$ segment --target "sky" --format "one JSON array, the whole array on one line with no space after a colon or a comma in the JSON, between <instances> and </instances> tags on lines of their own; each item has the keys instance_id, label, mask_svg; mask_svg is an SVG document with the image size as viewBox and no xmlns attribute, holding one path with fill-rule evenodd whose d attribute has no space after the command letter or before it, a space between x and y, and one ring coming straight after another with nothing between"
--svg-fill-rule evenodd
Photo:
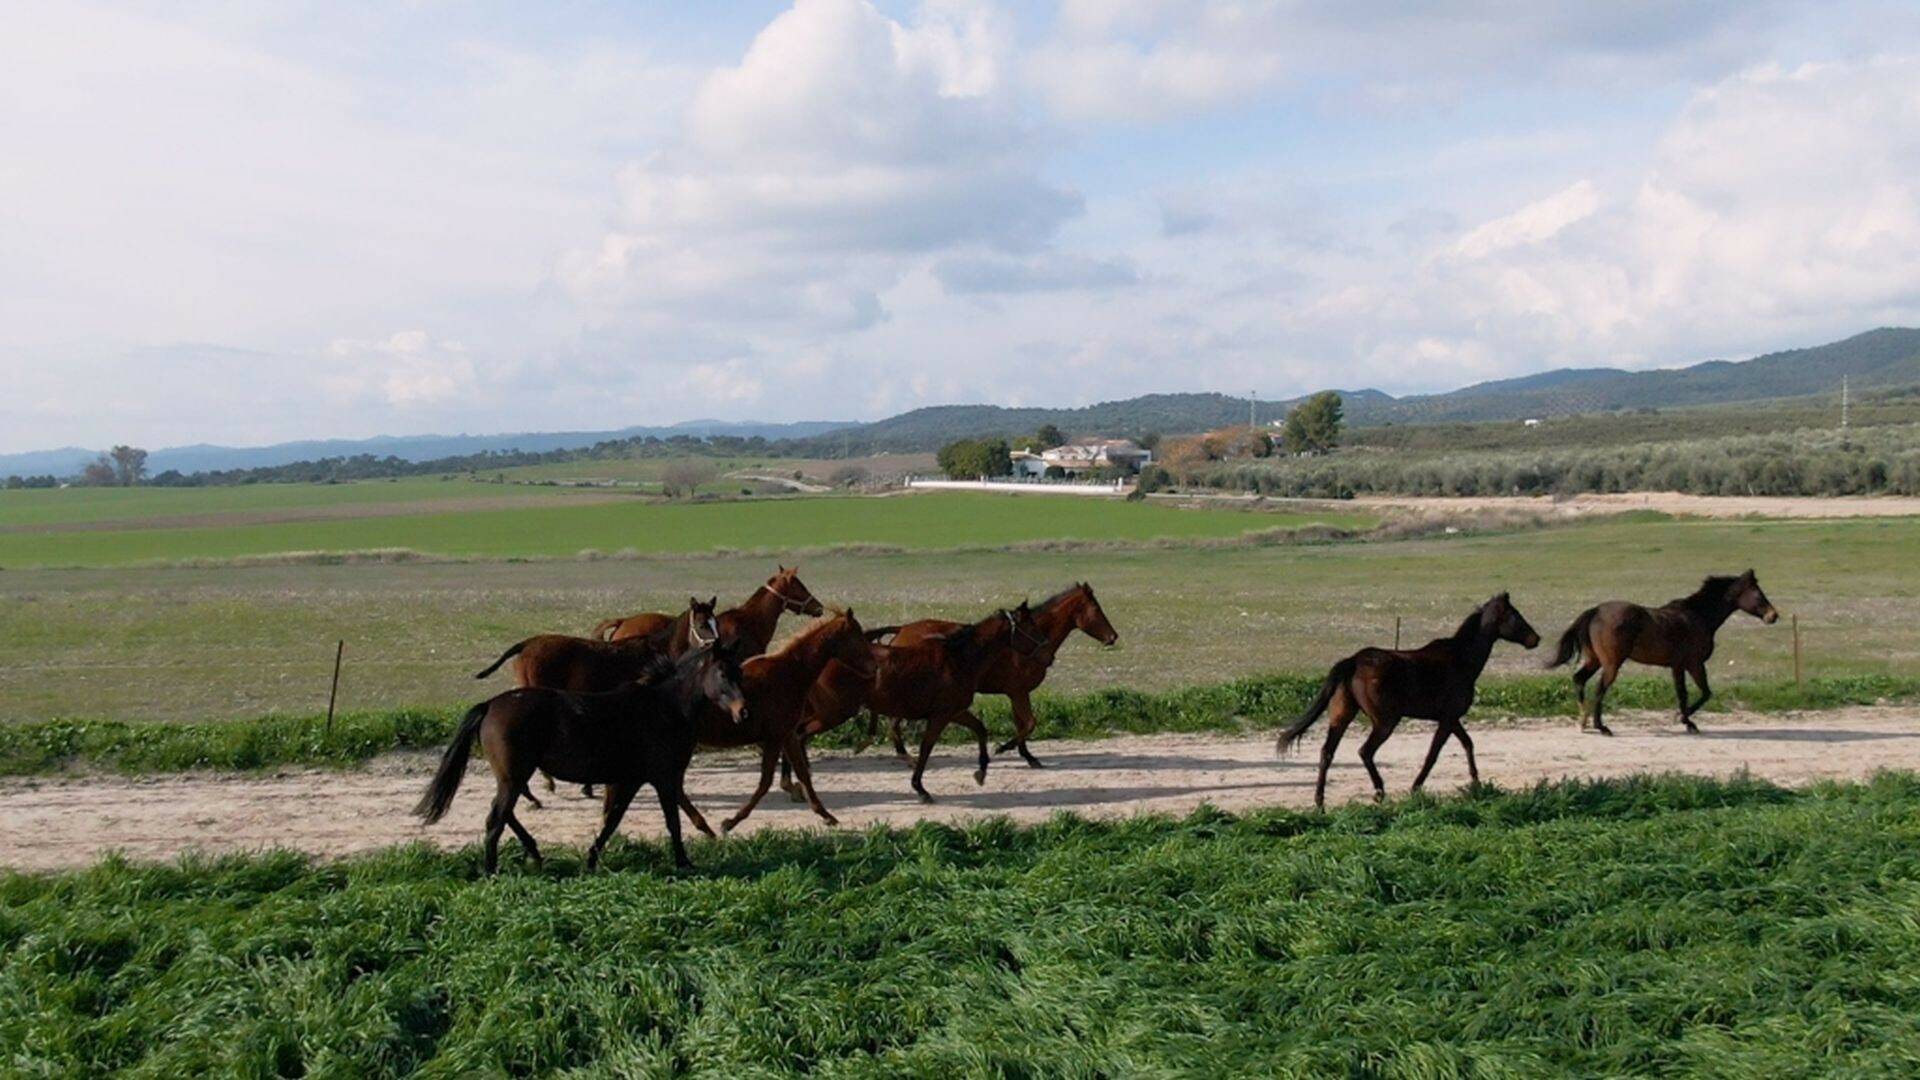
<instances>
[{"instance_id":1,"label":"sky","mask_svg":"<svg viewBox=\"0 0 1920 1080\"><path fill-rule=\"evenodd\" d=\"M0 452L74 445L261 444L298 438L605 428L693 419L873 419L925 404L1076 405L1152 392L1207 390L1281 398L1330 387L1421 393L1562 366L1667 366L1825 342L1880 325L1920 325L1920 4L1876 2L1446 0L1420 5L1362 0L681 3L0 2Z\"/></svg>"}]
</instances>

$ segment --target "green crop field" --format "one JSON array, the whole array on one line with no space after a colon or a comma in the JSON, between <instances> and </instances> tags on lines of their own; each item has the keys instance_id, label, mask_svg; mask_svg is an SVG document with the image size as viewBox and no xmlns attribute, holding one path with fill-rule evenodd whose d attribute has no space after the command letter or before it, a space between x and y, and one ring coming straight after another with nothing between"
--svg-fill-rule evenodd
<instances>
[{"instance_id":1,"label":"green crop field","mask_svg":"<svg viewBox=\"0 0 1920 1080\"><path fill-rule=\"evenodd\" d=\"M1349 807L1324 816L1281 812L1096 823L1070 817L1025 830L999 821L834 835L772 832L693 845L697 871L670 875L657 845L615 842L603 871L582 873L575 852L555 849L544 871L508 858L499 881L477 880L475 851L441 855L417 846L325 865L284 853L147 868L112 862L64 875L0 875L0 1043L14 1075L398 1075L918 1075L1135 1076L1913 1075L1920 1054L1920 780L1888 774L1870 783L1790 792L1756 782L1641 779Z\"/></svg>"},{"instance_id":2,"label":"green crop field","mask_svg":"<svg viewBox=\"0 0 1920 1080\"><path fill-rule=\"evenodd\" d=\"M1080 638L1064 647L1047 685L1070 693L1114 688L1159 691L1274 673L1316 673L1360 645L1391 643L1396 616L1408 644L1448 632L1471 607L1502 588L1549 638L1586 605L1616 595L1656 602L1689 592L1705 574L1755 567L1775 604L1801 621L1808 676L1912 675L1920 664L1920 520L1698 521L1642 518L1532 531L1397 541L1264 547L861 553L808 556L801 577L824 600L852 605L869 626L929 615L976 616L1025 597L1039 599L1080 579L1091 580L1123 639L1112 651ZM72 717L129 720L232 719L324 709L335 640L347 640L341 704L355 710L466 705L506 684L469 678L510 643L545 630L581 633L609 614L682 607L691 592L736 604L772 572L778 555L617 560L0 571L0 721ZM1738 617L1722 631L1711 669L1716 686L1792 679L1791 628ZM1496 674L1535 670L1540 657L1505 645L1493 657ZM1037 499L1015 504L1040 519L1079 507ZM1191 515L1195 521L1267 521L1224 513ZM766 507L836 506L837 500L796 500ZM870 500L853 505L887 507L904 500Z\"/></svg>"},{"instance_id":3,"label":"green crop field","mask_svg":"<svg viewBox=\"0 0 1920 1080\"><path fill-rule=\"evenodd\" d=\"M846 544L873 544L917 548L1003 545L1038 540L1133 540L1228 537L1251 531L1318 524L1363 529L1374 519L1346 512L1255 513L1189 509L1104 499L1057 498L1036 504L1036 497L943 493L905 497L847 497L676 504L620 499L572 505L547 501L516 509L435 512L429 502L417 513L258 524L56 532L0 532L0 567L125 565L131 563L239 558L289 552L341 552L402 548L435 555L495 558L573 556L585 550L646 553L699 552L718 549L795 550ZM542 492L552 489L498 485L496 491Z\"/></svg>"},{"instance_id":4,"label":"green crop field","mask_svg":"<svg viewBox=\"0 0 1920 1080\"><path fill-rule=\"evenodd\" d=\"M545 487L484 483L466 479L410 479L333 484L267 484L213 487L76 487L68 489L0 491L0 534L25 528L54 529L65 526L111 522L131 529L146 519L169 518L233 517L235 524L244 524L248 516L299 510L327 510L349 515L358 507L392 508L396 504L421 503L428 507L443 501L523 497L550 501L569 497L569 492Z\"/></svg>"}]
</instances>

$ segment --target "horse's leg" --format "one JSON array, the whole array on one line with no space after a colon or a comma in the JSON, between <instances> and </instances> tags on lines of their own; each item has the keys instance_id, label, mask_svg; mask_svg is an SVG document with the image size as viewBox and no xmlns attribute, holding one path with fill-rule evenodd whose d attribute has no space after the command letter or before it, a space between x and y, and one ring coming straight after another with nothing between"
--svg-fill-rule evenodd
<instances>
[{"instance_id":1,"label":"horse's leg","mask_svg":"<svg viewBox=\"0 0 1920 1080\"><path fill-rule=\"evenodd\" d=\"M1026 690L1007 694L1015 722L1015 736L995 749L995 754L1002 754L1014 748L1031 768L1041 768L1045 766L1028 750L1027 741L1037 722L1029 694Z\"/></svg>"},{"instance_id":2,"label":"horse's leg","mask_svg":"<svg viewBox=\"0 0 1920 1080\"><path fill-rule=\"evenodd\" d=\"M1437 727L1424 762L1412 785L1411 790L1417 792L1421 790L1446 742L1453 732L1449 724L1442 722Z\"/></svg>"},{"instance_id":3,"label":"horse's leg","mask_svg":"<svg viewBox=\"0 0 1920 1080\"><path fill-rule=\"evenodd\" d=\"M1705 663L1697 660L1689 663L1688 670L1701 690L1701 697L1690 706L1683 706L1683 722L1691 733L1699 733L1699 728L1691 721L1691 716L1699 711L1712 695L1708 682Z\"/></svg>"},{"instance_id":4,"label":"horse's leg","mask_svg":"<svg viewBox=\"0 0 1920 1080\"><path fill-rule=\"evenodd\" d=\"M1473 743L1464 726L1463 721L1457 718L1450 723L1455 737L1461 744L1466 754L1468 762L1470 775L1470 782L1477 787L1480 783L1480 776L1478 772Z\"/></svg>"},{"instance_id":5,"label":"horse's leg","mask_svg":"<svg viewBox=\"0 0 1920 1080\"><path fill-rule=\"evenodd\" d=\"M1588 682L1600 668L1600 664L1589 656L1583 656L1583 664L1572 676L1576 689L1576 699L1579 706L1581 729L1586 730L1588 726L1588 713L1586 697L1586 687Z\"/></svg>"},{"instance_id":6,"label":"horse's leg","mask_svg":"<svg viewBox=\"0 0 1920 1080\"><path fill-rule=\"evenodd\" d=\"M919 753L915 762L910 784L923 803L931 804L935 801L923 785L924 770L933 748L937 743L950 718L944 716L928 720L923 732Z\"/></svg>"},{"instance_id":7,"label":"horse's leg","mask_svg":"<svg viewBox=\"0 0 1920 1080\"><path fill-rule=\"evenodd\" d=\"M891 721L890 733L895 753L897 757L904 761L911 761L912 757L904 743L903 734L904 720L895 716Z\"/></svg>"},{"instance_id":8,"label":"horse's leg","mask_svg":"<svg viewBox=\"0 0 1920 1080\"><path fill-rule=\"evenodd\" d=\"M838 826L838 821L824 806L814 786L805 742L796 734L790 735L783 763L789 763L798 776L805 798L812 810L830 826Z\"/></svg>"},{"instance_id":9,"label":"horse's leg","mask_svg":"<svg viewBox=\"0 0 1920 1080\"><path fill-rule=\"evenodd\" d=\"M497 774L496 794L490 806L485 825L484 842L484 872L490 876L497 872L499 838L504 829L510 808L521 784L509 776Z\"/></svg>"},{"instance_id":10,"label":"horse's leg","mask_svg":"<svg viewBox=\"0 0 1920 1080\"><path fill-rule=\"evenodd\" d=\"M985 725L968 709L952 716L952 721L966 728L975 734L978 746L978 767L975 775L976 785L983 785L986 777L990 761L989 750L989 736Z\"/></svg>"},{"instance_id":11,"label":"horse's leg","mask_svg":"<svg viewBox=\"0 0 1920 1080\"><path fill-rule=\"evenodd\" d=\"M794 779L793 753L791 747L782 756L780 764L780 786L792 802L805 802L805 795ZM804 749L804 738L796 728L791 738L802 740L801 744Z\"/></svg>"},{"instance_id":12,"label":"horse's leg","mask_svg":"<svg viewBox=\"0 0 1920 1080\"><path fill-rule=\"evenodd\" d=\"M590 799L596 798L593 784L584 784L581 788L581 798Z\"/></svg>"},{"instance_id":13,"label":"horse's leg","mask_svg":"<svg viewBox=\"0 0 1920 1080\"><path fill-rule=\"evenodd\" d=\"M671 780L663 784L656 780L654 784L665 821L675 866L680 869L691 869L693 865L687 853L682 835L681 824L676 809L685 809L685 796L681 782Z\"/></svg>"},{"instance_id":14,"label":"horse's leg","mask_svg":"<svg viewBox=\"0 0 1920 1080\"><path fill-rule=\"evenodd\" d=\"M683 780L676 799L679 809L700 833L705 836L711 838L716 835L686 792Z\"/></svg>"},{"instance_id":15,"label":"horse's leg","mask_svg":"<svg viewBox=\"0 0 1920 1080\"><path fill-rule=\"evenodd\" d=\"M1338 746L1348 725L1357 711L1357 706L1348 690L1344 687L1337 690L1328 712L1328 733L1321 752L1315 791L1315 809L1324 809L1325 792L1329 770Z\"/></svg>"},{"instance_id":16,"label":"horse's leg","mask_svg":"<svg viewBox=\"0 0 1920 1080\"><path fill-rule=\"evenodd\" d=\"M766 794L771 786L774 774L781 752L780 743L770 740L762 744L762 757L760 778L754 792L736 814L724 820L721 827L724 832L731 832L739 823L747 818Z\"/></svg>"},{"instance_id":17,"label":"horse's leg","mask_svg":"<svg viewBox=\"0 0 1920 1080\"><path fill-rule=\"evenodd\" d=\"M1375 802L1384 801L1386 794L1383 779L1374 761L1374 756L1378 749L1391 735L1400 718L1391 714L1374 717L1374 722L1358 753L1375 789Z\"/></svg>"},{"instance_id":18,"label":"horse's leg","mask_svg":"<svg viewBox=\"0 0 1920 1080\"><path fill-rule=\"evenodd\" d=\"M533 863L538 865L543 863L543 857L533 837L524 827L513 812L513 805L510 800L505 813L505 824L511 829L521 846L526 857ZM526 779L522 778L519 784L517 795L526 795L527 791Z\"/></svg>"},{"instance_id":19,"label":"horse's leg","mask_svg":"<svg viewBox=\"0 0 1920 1080\"><path fill-rule=\"evenodd\" d=\"M1678 717L1685 727L1690 731L1698 731L1689 719L1688 698L1684 665L1677 665L1670 669L1676 693Z\"/></svg>"},{"instance_id":20,"label":"horse's leg","mask_svg":"<svg viewBox=\"0 0 1920 1080\"><path fill-rule=\"evenodd\" d=\"M1603 704L1605 696L1617 677L1619 669L1618 664L1607 664L1601 671L1592 706L1592 723L1595 730L1606 736L1612 736L1613 732L1603 722Z\"/></svg>"},{"instance_id":21,"label":"horse's leg","mask_svg":"<svg viewBox=\"0 0 1920 1080\"><path fill-rule=\"evenodd\" d=\"M588 851L586 866L589 870L596 869L603 850L610 839L616 832L629 805L637 792L637 785L628 783L607 783L602 786L604 791L602 828Z\"/></svg>"},{"instance_id":22,"label":"horse's leg","mask_svg":"<svg viewBox=\"0 0 1920 1080\"><path fill-rule=\"evenodd\" d=\"M542 801L536 798L529 787L523 784L521 790L521 796L530 803L533 809L540 810L544 809ZM549 788L551 791L551 783L549 777Z\"/></svg>"}]
</instances>

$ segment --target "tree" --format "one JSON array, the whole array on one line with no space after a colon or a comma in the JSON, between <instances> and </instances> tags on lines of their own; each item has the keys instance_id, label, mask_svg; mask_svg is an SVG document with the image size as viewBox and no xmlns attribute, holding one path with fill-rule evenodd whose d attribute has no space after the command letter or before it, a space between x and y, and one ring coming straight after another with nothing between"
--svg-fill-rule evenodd
<instances>
[{"instance_id":1,"label":"tree","mask_svg":"<svg viewBox=\"0 0 1920 1080\"><path fill-rule=\"evenodd\" d=\"M1035 439L1040 445L1042 449L1048 449L1064 445L1068 440L1060 428L1053 424L1049 423L1041 426L1035 433Z\"/></svg>"},{"instance_id":2,"label":"tree","mask_svg":"<svg viewBox=\"0 0 1920 1080\"><path fill-rule=\"evenodd\" d=\"M693 460L679 460L667 464L661 471L661 482L663 493L669 497L693 497L700 485L711 480L715 475L715 468L704 462Z\"/></svg>"},{"instance_id":3,"label":"tree","mask_svg":"<svg viewBox=\"0 0 1920 1080\"><path fill-rule=\"evenodd\" d=\"M148 452L142 449L125 445L119 445L112 448L110 456L115 475L115 481L121 486L133 486L145 478Z\"/></svg>"},{"instance_id":4,"label":"tree","mask_svg":"<svg viewBox=\"0 0 1920 1080\"><path fill-rule=\"evenodd\" d=\"M936 459L939 466L948 477L954 479L1005 476L1011 473L1010 449L1004 439L984 440L964 439L945 445L938 453Z\"/></svg>"},{"instance_id":5,"label":"tree","mask_svg":"<svg viewBox=\"0 0 1920 1080\"><path fill-rule=\"evenodd\" d=\"M1286 450L1296 454L1315 454L1327 452L1337 446L1343 420L1343 403L1335 391L1324 391L1314 395L1295 407L1288 415L1283 431Z\"/></svg>"},{"instance_id":6,"label":"tree","mask_svg":"<svg viewBox=\"0 0 1920 1080\"><path fill-rule=\"evenodd\" d=\"M81 483L91 486L115 486L118 482L118 473L111 459L103 453L94 461L85 466L80 477Z\"/></svg>"}]
</instances>

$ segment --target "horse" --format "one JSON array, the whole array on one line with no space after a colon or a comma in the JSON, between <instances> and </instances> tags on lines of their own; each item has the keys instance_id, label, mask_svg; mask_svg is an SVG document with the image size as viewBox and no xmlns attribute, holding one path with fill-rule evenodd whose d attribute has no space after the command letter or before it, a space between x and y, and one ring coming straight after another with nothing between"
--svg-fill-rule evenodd
<instances>
[{"instance_id":1,"label":"horse","mask_svg":"<svg viewBox=\"0 0 1920 1080\"><path fill-rule=\"evenodd\" d=\"M816 794L807 761L790 750L808 701L809 692L829 664L837 664L857 677L873 677L876 650L850 609L808 627L773 653L748 659L743 666L743 686L752 719L746 724L732 722L720 709L706 708L696 714L697 740L700 746L719 748L759 745L762 766L756 790L735 814L723 821L722 830L729 832L749 816L770 789L775 766L784 756L798 760L801 784L812 810L828 825L839 824ZM697 828L711 836L711 832L690 803L685 808Z\"/></svg>"},{"instance_id":2,"label":"horse","mask_svg":"<svg viewBox=\"0 0 1920 1080\"><path fill-rule=\"evenodd\" d=\"M984 784L989 762L987 730L970 709L982 670L1007 648L1025 655L1046 646L1029 605L1023 601L1017 608L1001 608L980 621L906 645L875 646L875 669L869 677L837 661L829 664L809 692L806 713L788 748L794 769L804 777L809 770L805 745L814 736L839 725L866 706L879 715L927 722L910 784L924 804L935 801L922 784L929 755L947 725L957 723L974 733L978 746L977 784Z\"/></svg>"},{"instance_id":3,"label":"horse","mask_svg":"<svg viewBox=\"0 0 1920 1080\"><path fill-rule=\"evenodd\" d=\"M1448 737L1457 737L1466 753L1472 783L1480 783L1473 744L1461 721L1474 700L1476 683L1496 642L1503 639L1533 650L1541 639L1503 591L1473 611L1452 635L1411 650L1365 648L1334 664L1309 709L1279 734L1276 750L1284 755L1325 711L1328 716L1328 734L1320 755L1314 802L1323 809L1327 776L1336 749L1354 715L1364 711L1373 725L1359 753L1374 787L1376 802L1385 798L1385 787L1373 757L1403 718L1433 719L1439 723L1424 763L1411 788L1420 791Z\"/></svg>"},{"instance_id":4,"label":"horse","mask_svg":"<svg viewBox=\"0 0 1920 1080\"><path fill-rule=\"evenodd\" d=\"M543 770L573 782L605 784L602 827L587 854L587 867L592 870L641 784L652 784L660 801L676 867L691 867L681 836L678 812L685 799L684 778L694 748L696 713L709 704L743 723L750 719L738 661L730 646L718 644L690 652L676 661L654 654L640 678L603 693L584 693L545 688L516 688L472 707L463 718L415 812L429 826L443 818L463 780L472 745L477 738L496 779L496 792L486 819L484 867L488 876L497 872L499 839L503 827L512 829L527 857L537 865L543 860L535 840L512 812L534 771Z\"/></svg>"},{"instance_id":5,"label":"horse","mask_svg":"<svg viewBox=\"0 0 1920 1080\"><path fill-rule=\"evenodd\" d=\"M1564 632L1548 668L1562 666L1579 652L1583 665L1572 675L1581 712L1581 731L1587 730L1589 716L1585 685L1597 671L1601 677L1591 705L1591 726L1604 736L1614 734L1602 721L1603 698L1617 677L1621 665L1628 661L1671 668L1680 720L1690 734L1700 732L1692 717L1711 697L1705 664L1713 653L1715 633L1734 611L1742 611L1772 625L1780 617L1759 586L1753 568L1736 577L1710 575L1694 593L1651 609L1623 601L1609 601L1582 612ZM1690 674L1700 689L1700 699L1689 704L1685 678Z\"/></svg>"},{"instance_id":6,"label":"horse","mask_svg":"<svg viewBox=\"0 0 1920 1080\"><path fill-rule=\"evenodd\" d=\"M1119 638L1089 584L1080 582L1032 607L1033 620L1045 644L1026 655L1013 650L1002 651L982 669L976 689L981 693L1004 695L1009 701L1015 724L1015 736L995 749L997 755L1016 749L1030 768L1044 767L1028 748L1028 739L1037 722L1030 695L1045 679L1059 648L1076 628L1108 648L1116 644ZM962 624L945 620L925 619L895 628L878 628L870 634L883 636L891 632L891 645L908 645L958 629ZM895 752L902 758L909 757L902 738L902 722L896 718L891 728Z\"/></svg>"},{"instance_id":7,"label":"horse","mask_svg":"<svg viewBox=\"0 0 1920 1080\"><path fill-rule=\"evenodd\" d=\"M716 621L719 632L725 640L742 642L746 646L745 657L764 653L774 634L780 614L788 612L806 617L819 617L826 610L798 577L798 567L788 568L781 565L772 577L739 606L719 615ZM616 619L605 620L594 628L593 635L609 641L620 641L631 637L657 635L668 617L657 613L647 613Z\"/></svg>"}]
</instances>

